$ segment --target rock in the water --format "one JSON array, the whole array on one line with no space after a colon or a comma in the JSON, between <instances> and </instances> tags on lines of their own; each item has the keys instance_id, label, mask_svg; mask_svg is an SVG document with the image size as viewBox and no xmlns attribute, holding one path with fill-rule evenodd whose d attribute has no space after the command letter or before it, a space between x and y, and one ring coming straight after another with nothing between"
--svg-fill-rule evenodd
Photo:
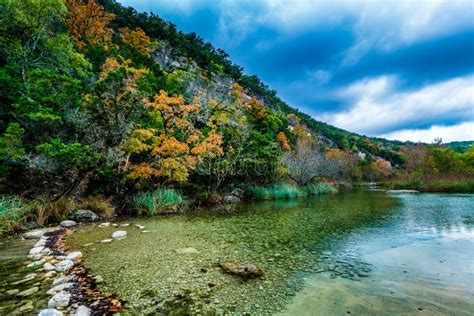
<instances>
[{"instance_id":1,"label":"rock in the water","mask_svg":"<svg viewBox=\"0 0 474 316\"><path fill-rule=\"evenodd\" d=\"M60 226L67 228L73 227L77 225L77 223L75 221L71 220L65 220L60 222Z\"/></svg>"},{"instance_id":2,"label":"rock in the water","mask_svg":"<svg viewBox=\"0 0 474 316\"><path fill-rule=\"evenodd\" d=\"M410 193L419 193L419 191L415 190L387 190L387 193L397 194Z\"/></svg>"},{"instance_id":3,"label":"rock in the water","mask_svg":"<svg viewBox=\"0 0 474 316\"><path fill-rule=\"evenodd\" d=\"M228 262L224 262L220 263L220 265L225 272L238 275L247 278L257 278L263 276L263 270L254 265L246 263L241 263L234 261L230 261Z\"/></svg>"},{"instance_id":4,"label":"rock in the water","mask_svg":"<svg viewBox=\"0 0 474 316\"><path fill-rule=\"evenodd\" d=\"M67 260L60 261L56 266L56 271L60 272L62 271L66 272L70 270L74 265L74 262L71 260L65 259Z\"/></svg>"},{"instance_id":5,"label":"rock in the water","mask_svg":"<svg viewBox=\"0 0 474 316\"><path fill-rule=\"evenodd\" d=\"M31 295L37 292L38 292L39 288L37 287L34 287L30 288L26 290L22 291L18 293L17 292L17 296L24 297L30 296Z\"/></svg>"},{"instance_id":6,"label":"rock in the water","mask_svg":"<svg viewBox=\"0 0 474 316\"><path fill-rule=\"evenodd\" d=\"M123 223L125 224L121 224L120 227L127 227L131 224L127 223Z\"/></svg>"},{"instance_id":7,"label":"rock in the water","mask_svg":"<svg viewBox=\"0 0 474 316\"><path fill-rule=\"evenodd\" d=\"M20 292L18 289L11 289L13 290L8 290L5 292L9 295L14 295Z\"/></svg>"},{"instance_id":8,"label":"rock in the water","mask_svg":"<svg viewBox=\"0 0 474 316\"><path fill-rule=\"evenodd\" d=\"M106 223L102 223L97 226L100 228L105 228L110 226L110 222L104 222Z\"/></svg>"},{"instance_id":9,"label":"rock in the water","mask_svg":"<svg viewBox=\"0 0 474 316\"><path fill-rule=\"evenodd\" d=\"M146 233L150 233L151 231L146 230L142 230L141 233L146 234Z\"/></svg>"},{"instance_id":10,"label":"rock in the water","mask_svg":"<svg viewBox=\"0 0 474 316\"><path fill-rule=\"evenodd\" d=\"M28 302L19 308L19 312L23 313L27 313L32 311L34 310L34 306L32 301L28 301Z\"/></svg>"},{"instance_id":11,"label":"rock in the water","mask_svg":"<svg viewBox=\"0 0 474 316\"><path fill-rule=\"evenodd\" d=\"M53 282L53 286L54 286L66 283L72 280L72 278L70 277L60 276L62 277L57 277Z\"/></svg>"},{"instance_id":12,"label":"rock in the water","mask_svg":"<svg viewBox=\"0 0 474 316\"><path fill-rule=\"evenodd\" d=\"M50 309L45 309L41 311L38 315L39 316L63 316L63 313L53 308L48 308Z\"/></svg>"},{"instance_id":13,"label":"rock in the water","mask_svg":"<svg viewBox=\"0 0 474 316\"><path fill-rule=\"evenodd\" d=\"M238 197L233 195L228 195L224 197L223 202L226 204L234 204L242 202L240 201L242 200Z\"/></svg>"},{"instance_id":14,"label":"rock in the water","mask_svg":"<svg viewBox=\"0 0 474 316\"><path fill-rule=\"evenodd\" d=\"M38 239L42 237L44 233L44 231L40 230L34 230L36 231L31 231L24 234L23 235L24 238L27 239Z\"/></svg>"},{"instance_id":15,"label":"rock in the water","mask_svg":"<svg viewBox=\"0 0 474 316\"><path fill-rule=\"evenodd\" d=\"M79 306L74 314L74 316L89 316L91 314L91 310L87 307L83 305L82 305L80 306Z\"/></svg>"},{"instance_id":16,"label":"rock in the water","mask_svg":"<svg viewBox=\"0 0 474 316\"><path fill-rule=\"evenodd\" d=\"M71 218L77 221L83 221L90 222L95 221L99 219L99 218L100 217L90 210L76 210L71 214Z\"/></svg>"},{"instance_id":17,"label":"rock in the water","mask_svg":"<svg viewBox=\"0 0 474 316\"><path fill-rule=\"evenodd\" d=\"M175 250L177 254L198 254L199 252L198 250L192 247L188 247L184 248L180 248Z\"/></svg>"},{"instance_id":18,"label":"rock in the water","mask_svg":"<svg viewBox=\"0 0 474 316\"><path fill-rule=\"evenodd\" d=\"M34 247L38 247L45 246L47 241L46 239L40 239L34 246Z\"/></svg>"},{"instance_id":19,"label":"rock in the water","mask_svg":"<svg viewBox=\"0 0 474 316\"><path fill-rule=\"evenodd\" d=\"M66 289L70 288L74 286L74 283L70 282L66 283L63 283L55 286L49 290L48 289L47 294L52 295L53 295Z\"/></svg>"},{"instance_id":20,"label":"rock in the water","mask_svg":"<svg viewBox=\"0 0 474 316\"><path fill-rule=\"evenodd\" d=\"M69 253L66 257L67 260L74 260L78 258L82 257L82 253L80 251L77 251Z\"/></svg>"},{"instance_id":21,"label":"rock in the water","mask_svg":"<svg viewBox=\"0 0 474 316\"><path fill-rule=\"evenodd\" d=\"M29 263L27 266L27 268L38 268L42 266L42 262L40 261L36 261Z\"/></svg>"},{"instance_id":22,"label":"rock in the water","mask_svg":"<svg viewBox=\"0 0 474 316\"><path fill-rule=\"evenodd\" d=\"M135 224L134 226L140 229L144 229L146 227L138 224Z\"/></svg>"},{"instance_id":23,"label":"rock in the water","mask_svg":"<svg viewBox=\"0 0 474 316\"><path fill-rule=\"evenodd\" d=\"M44 278L51 278L55 276L56 276L57 272L55 271L50 271L46 273L45 272Z\"/></svg>"},{"instance_id":24,"label":"rock in the water","mask_svg":"<svg viewBox=\"0 0 474 316\"><path fill-rule=\"evenodd\" d=\"M119 231L121 230L113 232L111 237L115 239L123 238L127 236L127 232L125 231Z\"/></svg>"},{"instance_id":25,"label":"rock in the water","mask_svg":"<svg viewBox=\"0 0 474 316\"><path fill-rule=\"evenodd\" d=\"M233 190L230 194L231 195L241 198L245 197L244 196L244 190L240 189L241 188L237 188Z\"/></svg>"},{"instance_id":26,"label":"rock in the water","mask_svg":"<svg viewBox=\"0 0 474 316\"><path fill-rule=\"evenodd\" d=\"M48 263L46 263L43 265L43 269L46 271L51 271L56 269L56 267L50 263L46 262Z\"/></svg>"},{"instance_id":27,"label":"rock in the water","mask_svg":"<svg viewBox=\"0 0 474 316\"><path fill-rule=\"evenodd\" d=\"M64 292L58 292L50 299L48 303L48 307L50 308L67 307L69 304L71 296L71 294Z\"/></svg>"},{"instance_id":28,"label":"rock in the water","mask_svg":"<svg viewBox=\"0 0 474 316\"><path fill-rule=\"evenodd\" d=\"M100 243L109 243L113 241L113 239L105 239L100 241L102 242Z\"/></svg>"},{"instance_id":29,"label":"rock in the water","mask_svg":"<svg viewBox=\"0 0 474 316\"><path fill-rule=\"evenodd\" d=\"M36 255L43 253L41 252L46 248L43 246L39 246L41 247L36 247L31 249L29 253L29 254L33 256Z\"/></svg>"}]
</instances>

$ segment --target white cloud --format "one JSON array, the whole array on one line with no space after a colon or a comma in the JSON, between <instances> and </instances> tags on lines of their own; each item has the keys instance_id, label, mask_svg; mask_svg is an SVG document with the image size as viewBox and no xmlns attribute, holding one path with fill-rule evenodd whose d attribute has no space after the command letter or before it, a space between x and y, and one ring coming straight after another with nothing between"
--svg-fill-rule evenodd
<instances>
[{"instance_id":1,"label":"white cloud","mask_svg":"<svg viewBox=\"0 0 474 316\"><path fill-rule=\"evenodd\" d=\"M474 120L474 75L468 75L425 86L417 90L407 91L397 91L397 78L393 76L383 76L374 78L364 79L335 92L336 96L346 101L349 106L348 110L336 113L321 114L318 118L336 126L359 133L370 135L384 134L398 129L403 126L432 125L448 121L454 121L458 122Z\"/></svg>"},{"instance_id":2,"label":"white cloud","mask_svg":"<svg viewBox=\"0 0 474 316\"><path fill-rule=\"evenodd\" d=\"M390 133L378 135L376 136L388 139L395 140L407 141L431 143L436 138L442 138L444 142L474 140L474 121L466 122L451 126L446 126L434 125L427 129L409 129L397 131Z\"/></svg>"}]
</instances>

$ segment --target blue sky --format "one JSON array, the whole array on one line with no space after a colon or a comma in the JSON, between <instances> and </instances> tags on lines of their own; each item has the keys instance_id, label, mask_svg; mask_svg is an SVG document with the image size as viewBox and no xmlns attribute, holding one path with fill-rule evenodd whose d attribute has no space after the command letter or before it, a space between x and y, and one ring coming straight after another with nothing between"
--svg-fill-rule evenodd
<instances>
[{"instance_id":1,"label":"blue sky","mask_svg":"<svg viewBox=\"0 0 474 316\"><path fill-rule=\"evenodd\" d=\"M474 140L474 1L308 1L256 0L252 1L182 0L118 0L123 4L141 11L153 12L177 25L183 31L194 32L230 54L232 60L244 68L247 74L256 74L288 103L317 119L354 132L393 139L431 142L436 137L442 137L444 141L463 140Z\"/></svg>"}]
</instances>

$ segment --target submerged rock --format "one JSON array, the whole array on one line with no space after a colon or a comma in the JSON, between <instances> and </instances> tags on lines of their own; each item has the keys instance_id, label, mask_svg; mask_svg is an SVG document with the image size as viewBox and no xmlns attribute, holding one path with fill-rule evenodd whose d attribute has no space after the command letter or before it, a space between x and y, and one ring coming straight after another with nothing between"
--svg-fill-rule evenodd
<instances>
[{"instance_id":1,"label":"submerged rock","mask_svg":"<svg viewBox=\"0 0 474 316\"><path fill-rule=\"evenodd\" d=\"M116 231L112 233L111 237L115 239L124 238L127 236L127 232L126 231L122 231L118 230L120 231Z\"/></svg>"},{"instance_id":2,"label":"submerged rock","mask_svg":"<svg viewBox=\"0 0 474 316\"><path fill-rule=\"evenodd\" d=\"M20 307L18 311L22 313L26 313L30 312L34 310L34 306L32 301L28 301L27 303Z\"/></svg>"},{"instance_id":3,"label":"submerged rock","mask_svg":"<svg viewBox=\"0 0 474 316\"><path fill-rule=\"evenodd\" d=\"M5 292L9 295L14 295L20 292L18 289L11 289L13 290L8 290Z\"/></svg>"},{"instance_id":4,"label":"submerged rock","mask_svg":"<svg viewBox=\"0 0 474 316\"><path fill-rule=\"evenodd\" d=\"M38 315L39 316L63 316L63 313L53 308L49 308L41 311Z\"/></svg>"},{"instance_id":5,"label":"submerged rock","mask_svg":"<svg viewBox=\"0 0 474 316\"><path fill-rule=\"evenodd\" d=\"M100 241L102 243L109 243L113 241L113 239L105 239Z\"/></svg>"},{"instance_id":6,"label":"submerged rock","mask_svg":"<svg viewBox=\"0 0 474 316\"><path fill-rule=\"evenodd\" d=\"M100 217L90 210L76 210L71 214L71 218L78 221L84 221L88 222L95 221L99 219L99 218Z\"/></svg>"},{"instance_id":7,"label":"submerged rock","mask_svg":"<svg viewBox=\"0 0 474 316\"><path fill-rule=\"evenodd\" d=\"M234 261L230 261L226 262L222 262L219 264L224 271L228 273L234 274L247 278L257 278L263 276L263 270L252 264L245 263L241 263Z\"/></svg>"},{"instance_id":8,"label":"submerged rock","mask_svg":"<svg viewBox=\"0 0 474 316\"><path fill-rule=\"evenodd\" d=\"M25 290L21 292L17 293L17 296L24 297L29 296L39 291L39 288L37 287L32 287L32 288Z\"/></svg>"},{"instance_id":9,"label":"submerged rock","mask_svg":"<svg viewBox=\"0 0 474 316\"><path fill-rule=\"evenodd\" d=\"M75 221L71 220L63 220L65 221L61 221L59 225L62 227L68 228L76 226L78 224Z\"/></svg>"},{"instance_id":10,"label":"submerged rock","mask_svg":"<svg viewBox=\"0 0 474 316\"><path fill-rule=\"evenodd\" d=\"M175 250L176 253L181 254L199 254L199 251L196 249L192 247L187 247L185 248L180 248Z\"/></svg>"},{"instance_id":11,"label":"submerged rock","mask_svg":"<svg viewBox=\"0 0 474 316\"><path fill-rule=\"evenodd\" d=\"M100 224L97 226L100 228L105 228L110 226L110 222L105 222Z\"/></svg>"}]
</instances>

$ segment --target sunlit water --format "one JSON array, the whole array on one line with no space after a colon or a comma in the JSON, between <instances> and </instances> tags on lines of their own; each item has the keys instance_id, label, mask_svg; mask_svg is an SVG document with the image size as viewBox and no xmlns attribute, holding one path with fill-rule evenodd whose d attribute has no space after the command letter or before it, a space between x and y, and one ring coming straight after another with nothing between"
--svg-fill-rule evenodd
<instances>
[{"instance_id":1,"label":"sunlit water","mask_svg":"<svg viewBox=\"0 0 474 316\"><path fill-rule=\"evenodd\" d=\"M375 191L357 191L306 199L268 202L240 205L232 212L207 211L183 216L132 220L124 222L133 225L119 228L99 228L95 225L83 226L67 240L69 248L83 251L85 264L94 274L99 274L106 280L101 286L103 293L116 293L127 302L125 314L188 313L285 314L289 315L396 314L436 314L469 315L474 308L474 195L399 194L393 195ZM255 264L263 269L265 274L264 278L245 281L236 276L223 273L217 264L227 260L236 260ZM118 229L128 230L128 237L108 244L97 243ZM179 254L174 250L193 246L199 254ZM150 233L143 235L134 223L144 224Z\"/></svg>"}]
</instances>

